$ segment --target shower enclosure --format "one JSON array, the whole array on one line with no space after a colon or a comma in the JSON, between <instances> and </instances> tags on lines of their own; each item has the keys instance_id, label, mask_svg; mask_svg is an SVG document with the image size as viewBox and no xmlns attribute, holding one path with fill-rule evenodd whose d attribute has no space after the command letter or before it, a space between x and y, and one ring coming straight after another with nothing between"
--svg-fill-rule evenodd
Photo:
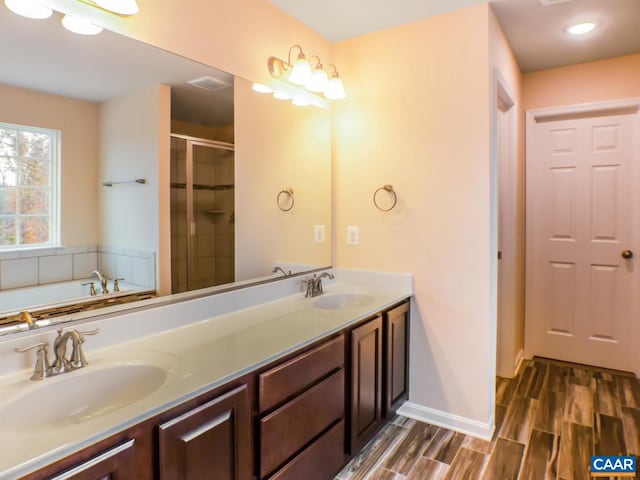
<instances>
[{"instance_id":1,"label":"shower enclosure","mask_svg":"<svg viewBox=\"0 0 640 480\"><path fill-rule=\"evenodd\" d=\"M233 144L180 135L171 134L171 264L172 294L227 283L234 281L234 148Z\"/></svg>"}]
</instances>

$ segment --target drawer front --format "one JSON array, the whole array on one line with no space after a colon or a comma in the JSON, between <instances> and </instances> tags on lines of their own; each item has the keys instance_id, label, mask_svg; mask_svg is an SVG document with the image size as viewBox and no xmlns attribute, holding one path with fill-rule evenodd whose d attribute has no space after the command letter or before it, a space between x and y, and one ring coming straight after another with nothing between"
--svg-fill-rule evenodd
<instances>
[{"instance_id":1,"label":"drawer front","mask_svg":"<svg viewBox=\"0 0 640 480\"><path fill-rule=\"evenodd\" d=\"M260 420L260 477L263 478L273 472L324 430L337 420L344 418L344 370L342 369L292 400L264 418Z\"/></svg>"},{"instance_id":2,"label":"drawer front","mask_svg":"<svg viewBox=\"0 0 640 480\"><path fill-rule=\"evenodd\" d=\"M326 480L334 477L340 470L345 463L344 442L344 420L342 420L334 426L270 478L270 480Z\"/></svg>"},{"instance_id":3,"label":"drawer front","mask_svg":"<svg viewBox=\"0 0 640 480\"><path fill-rule=\"evenodd\" d=\"M275 406L305 389L327 374L344 365L344 336L340 336L267 371L259 376L259 409L261 413Z\"/></svg>"}]
</instances>

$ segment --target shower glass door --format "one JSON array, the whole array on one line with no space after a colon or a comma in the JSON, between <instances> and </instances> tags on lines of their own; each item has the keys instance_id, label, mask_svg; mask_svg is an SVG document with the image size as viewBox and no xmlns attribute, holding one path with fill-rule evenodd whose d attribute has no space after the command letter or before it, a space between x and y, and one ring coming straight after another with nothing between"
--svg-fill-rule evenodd
<instances>
[{"instance_id":1,"label":"shower glass door","mask_svg":"<svg viewBox=\"0 0 640 480\"><path fill-rule=\"evenodd\" d=\"M172 137L172 170L171 176L172 188L172 293L209 287L234 281L234 154L233 145L188 137ZM185 148L179 147L181 141ZM176 155L175 162L173 156L174 150Z\"/></svg>"}]
</instances>

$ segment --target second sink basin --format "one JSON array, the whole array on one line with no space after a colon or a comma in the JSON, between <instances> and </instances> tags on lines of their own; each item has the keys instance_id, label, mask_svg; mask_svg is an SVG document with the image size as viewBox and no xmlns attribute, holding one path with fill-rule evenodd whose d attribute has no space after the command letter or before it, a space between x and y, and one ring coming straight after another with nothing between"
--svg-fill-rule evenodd
<instances>
[{"instance_id":1,"label":"second sink basin","mask_svg":"<svg viewBox=\"0 0 640 480\"><path fill-rule=\"evenodd\" d=\"M314 307L322 309L337 309L361 306L365 306L373 302L373 298L371 295L355 293L344 293L340 294L326 294L313 301Z\"/></svg>"},{"instance_id":2,"label":"second sink basin","mask_svg":"<svg viewBox=\"0 0 640 480\"><path fill-rule=\"evenodd\" d=\"M88 421L125 407L150 395L163 385L169 377L173 368L167 365L148 364L132 361L95 366L91 365L79 370L35 382L30 383L22 394L18 393L12 400L0 408L0 424L5 431L25 434L55 429Z\"/></svg>"}]
</instances>

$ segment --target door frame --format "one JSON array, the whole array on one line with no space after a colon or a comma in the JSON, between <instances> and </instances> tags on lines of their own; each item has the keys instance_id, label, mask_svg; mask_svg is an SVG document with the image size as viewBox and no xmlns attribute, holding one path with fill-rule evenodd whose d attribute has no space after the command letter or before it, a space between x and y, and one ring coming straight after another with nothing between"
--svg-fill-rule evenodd
<instances>
[{"instance_id":1,"label":"door frame","mask_svg":"<svg viewBox=\"0 0 640 480\"><path fill-rule=\"evenodd\" d=\"M518 171L518 107L515 96L508 87L508 83L497 68L494 71L494 79L492 152L492 161L495 162L492 171L495 176L494 185L496 208L495 213L496 233L495 265L496 311L496 356L496 375L510 378L515 375L521 356L521 352L512 359L508 352L512 349L513 341L506 341L504 333L505 312L503 306L505 296L503 291L504 281L505 260L517 261L515 257L515 248L507 257L499 258L500 251L504 250L505 228L505 209L504 204L506 190L512 189L512 193L517 197L517 177L505 173ZM501 126L507 128L500 136ZM501 114L506 116L502 124ZM505 159L512 164L505 165Z\"/></svg>"},{"instance_id":2,"label":"door frame","mask_svg":"<svg viewBox=\"0 0 640 480\"><path fill-rule=\"evenodd\" d=\"M526 223L525 244L525 309L524 330L525 334L524 343L525 358L531 359L534 354L531 343L533 333L532 316L532 282L530 276L535 260L533 253L534 232L536 227L531 206L535 203L534 196L529 184L536 172L534 168L535 148L534 144L531 140L535 135L536 127L539 122L584 116L595 116L599 114L609 114L618 113L635 114L637 118L637 146L635 154L636 173L640 178L640 97L629 98L529 110L525 111L525 173L526 177L525 218ZM640 359L636 359L634 364L629 367L640 377ZM637 189L633 200L640 212L640 189ZM633 326L635 338L640 338L640 324ZM640 300L636 300L636 307L635 311L640 312ZM635 231L635 239L640 242L640 231ZM636 290L640 285L636 285Z\"/></svg>"}]
</instances>

